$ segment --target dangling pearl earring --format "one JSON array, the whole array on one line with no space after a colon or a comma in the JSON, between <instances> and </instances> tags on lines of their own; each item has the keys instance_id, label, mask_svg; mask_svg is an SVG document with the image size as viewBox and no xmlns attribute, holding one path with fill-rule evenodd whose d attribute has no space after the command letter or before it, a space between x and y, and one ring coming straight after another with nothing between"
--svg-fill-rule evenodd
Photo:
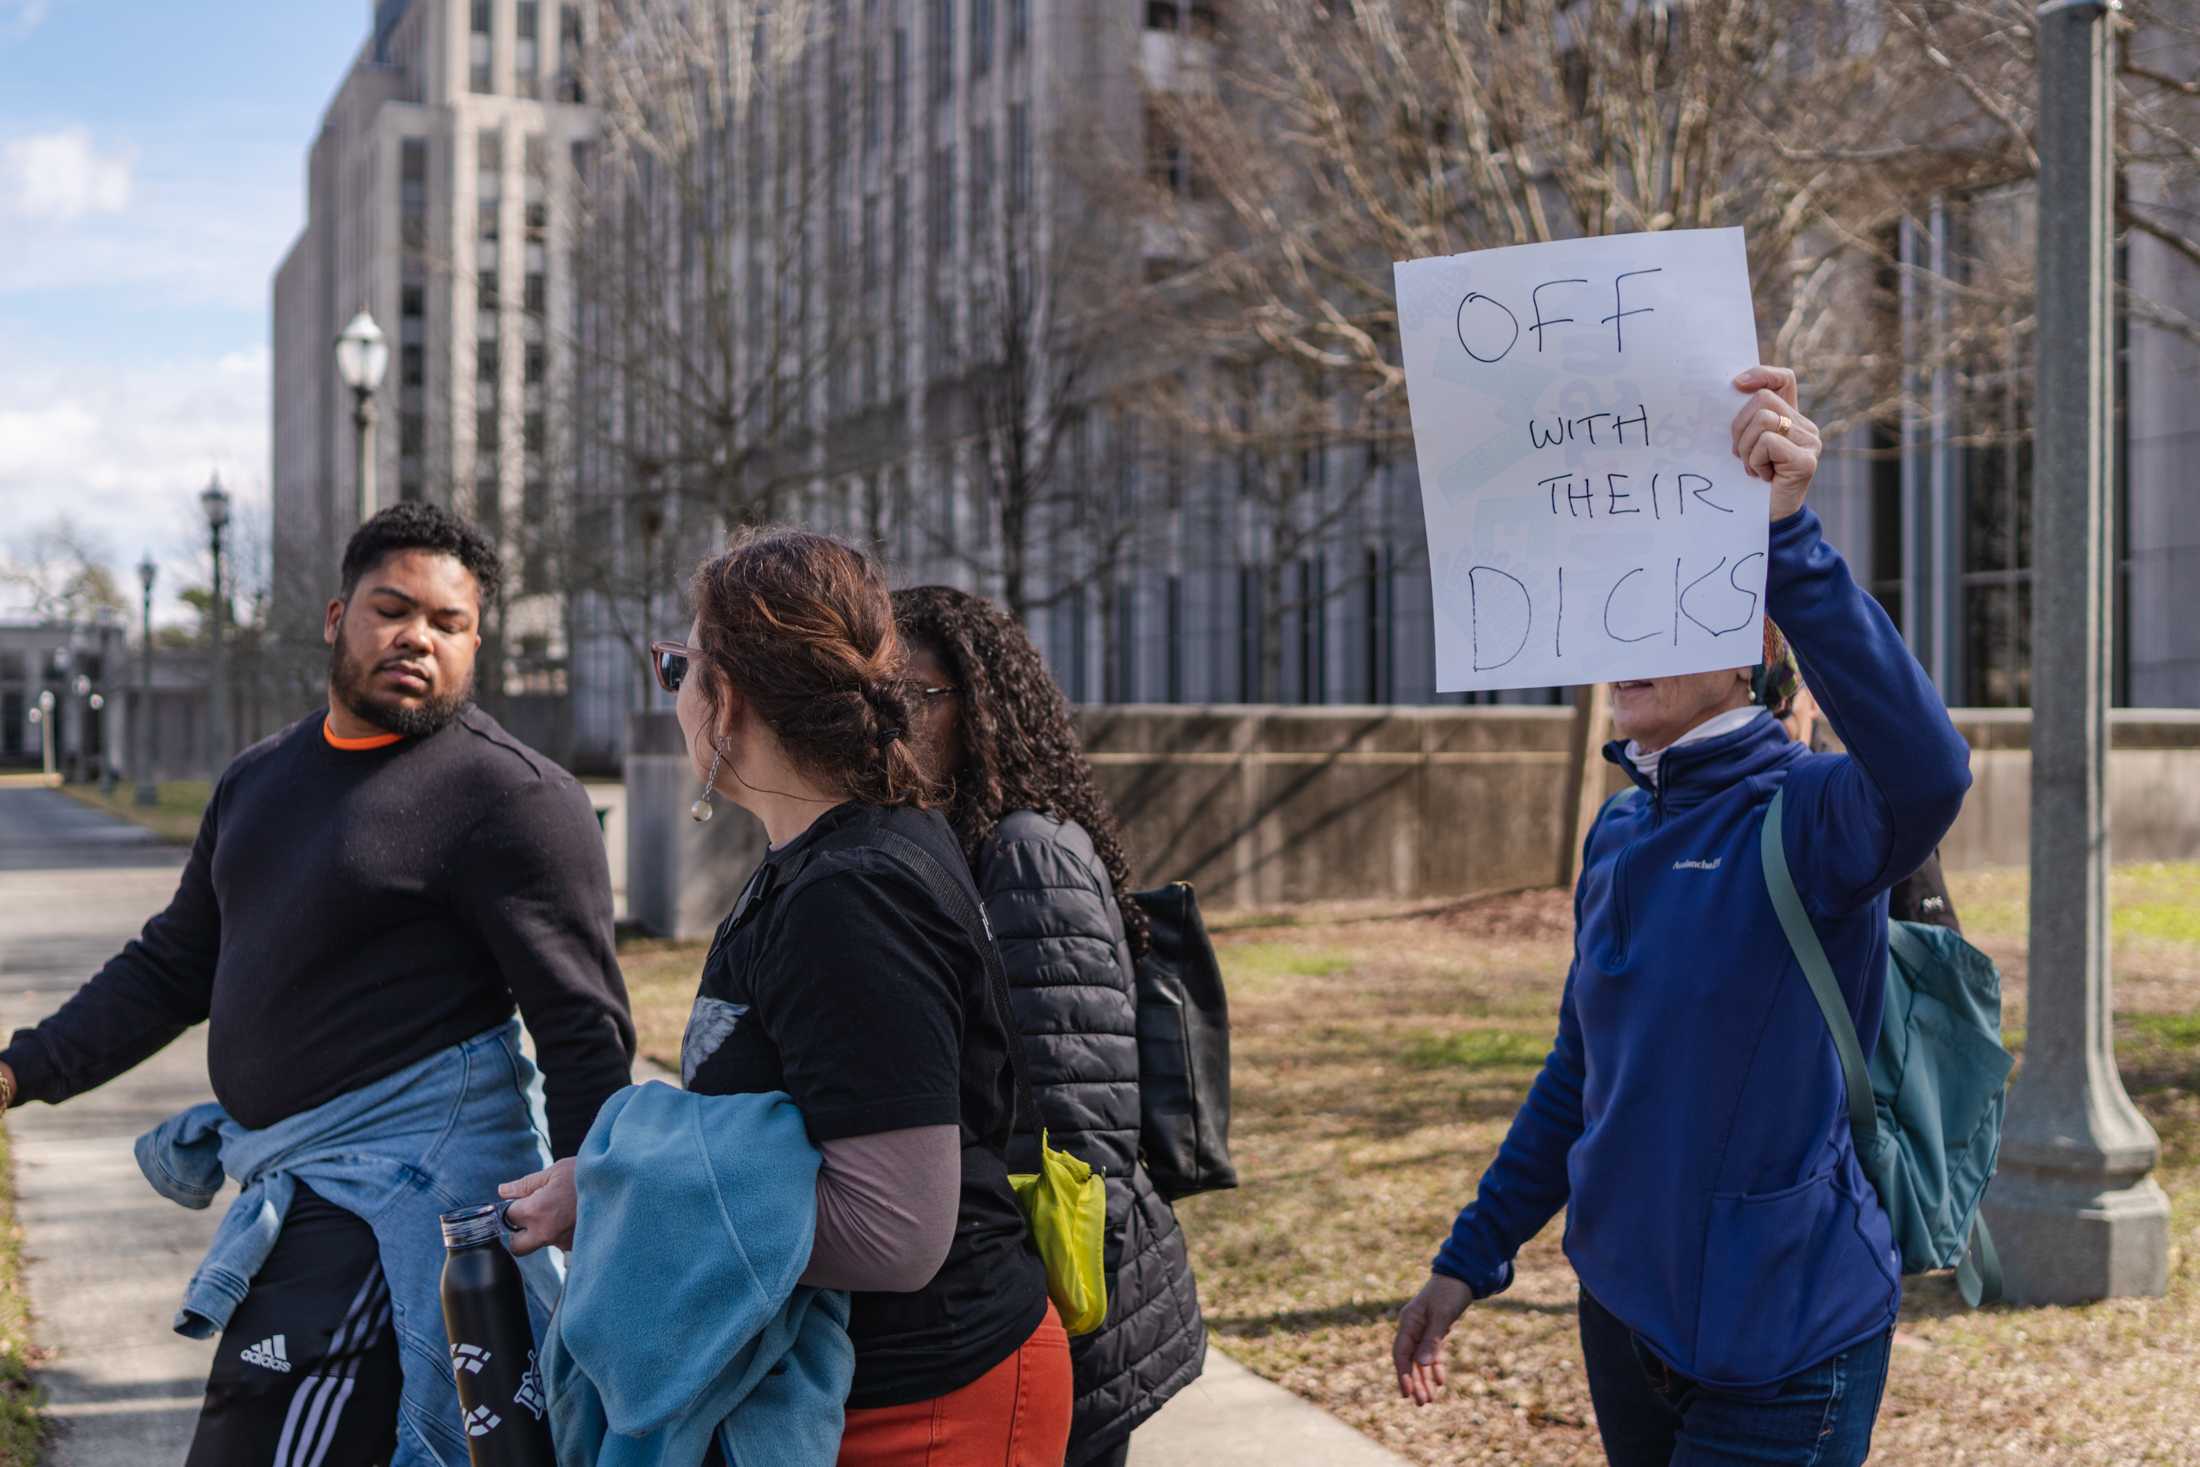
<instances>
[{"instance_id":1,"label":"dangling pearl earring","mask_svg":"<svg viewBox=\"0 0 2200 1467\"><path fill-rule=\"evenodd\" d=\"M691 818L698 823L707 823L712 819L714 812L712 801L715 791L715 781L724 756L722 747L714 746L714 757L700 795L691 806Z\"/></svg>"}]
</instances>

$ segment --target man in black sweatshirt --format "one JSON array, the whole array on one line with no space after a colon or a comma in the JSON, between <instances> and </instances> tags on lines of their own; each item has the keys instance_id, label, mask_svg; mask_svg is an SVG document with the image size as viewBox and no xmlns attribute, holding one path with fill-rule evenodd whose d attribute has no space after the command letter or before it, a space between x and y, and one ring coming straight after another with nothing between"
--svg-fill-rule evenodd
<instances>
[{"instance_id":1,"label":"man in black sweatshirt","mask_svg":"<svg viewBox=\"0 0 2200 1467\"><path fill-rule=\"evenodd\" d=\"M234 1122L257 1131L364 1088L509 1022L516 1006L533 1036L543 1076L551 1153L572 1156L604 1098L629 1082L634 1035L614 950L608 863L588 798L570 775L505 732L470 702L481 617L498 592L498 556L478 530L437 507L409 501L376 515L351 538L324 630L331 652L327 707L240 755L218 780L173 902L57 1012L0 1051L0 1103L66 1100L121 1074L204 1020L213 1093ZM373 1230L301 1184L274 1249L226 1327L190 1459L193 1467L386 1462L395 1442L398 1365Z\"/></svg>"}]
</instances>

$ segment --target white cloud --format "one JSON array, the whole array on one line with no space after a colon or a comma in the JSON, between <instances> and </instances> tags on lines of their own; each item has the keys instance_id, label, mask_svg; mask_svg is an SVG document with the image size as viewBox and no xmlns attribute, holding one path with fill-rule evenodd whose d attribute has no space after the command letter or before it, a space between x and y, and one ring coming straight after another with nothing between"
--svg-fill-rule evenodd
<instances>
[{"instance_id":1,"label":"white cloud","mask_svg":"<svg viewBox=\"0 0 2200 1467\"><path fill-rule=\"evenodd\" d=\"M86 129L72 128L10 140L0 146L0 205L23 219L66 223L91 214L120 214L130 203L134 159L125 152L100 154Z\"/></svg>"},{"instance_id":2,"label":"white cloud","mask_svg":"<svg viewBox=\"0 0 2200 1467\"><path fill-rule=\"evenodd\" d=\"M176 586L193 575L204 533L196 498L214 469L242 501L265 503L269 458L269 355L263 346L153 363L0 364L0 526L25 529L64 515L114 552L118 576L130 583L130 568L146 550L171 570L160 581L165 605Z\"/></svg>"}]
</instances>

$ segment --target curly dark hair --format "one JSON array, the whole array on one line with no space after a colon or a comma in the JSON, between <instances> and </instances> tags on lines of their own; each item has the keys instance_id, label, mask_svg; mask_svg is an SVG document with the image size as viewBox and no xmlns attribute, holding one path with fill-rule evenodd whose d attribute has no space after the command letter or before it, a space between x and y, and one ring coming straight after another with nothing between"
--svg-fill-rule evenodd
<instances>
[{"instance_id":1,"label":"curly dark hair","mask_svg":"<svg viewBox=\"0 0 2200 1467\"><path fill-rule=\"evenodd\" d=\"M905 734L912 727L905 654L883 574L864 552L838 539L795 528L745 528L694 573L692 588L704 675L698 687L715 722L724 688L736 689L776 733L797 765L872 805L930 807L937 793Z\"/></svg>"},{"instance_id":2,"label":"curly dark hair","mask_svg":"<svg viewBox=\"0 0 2200 1467\"><path fill-rule=\"evenodd\" d=\"M971 862L1010 811L1032 810L1059 821L1075 821L1087 831L1109 875L1134 953L1142 955L1151 947L1150 923L1132 896L1132 872L1117 819L1097 787L1072 720L1068 702L1021 623L997 603L944 585L904 589L893 594L894 612L905 639L935 656L960 691L966 761L952 775L946 813Z\"/></svg>"},{"instance_id":3,"label":"curly dark hair","mask_svg":"<svg viewBox=\"0 0 2200 1467\"><path fill-rule=\"evenodd\" d=\"M413 549L452 556L473 576L478 586L481 609L485 612L495 604L501 585L501 561L493 542L476 526L451 511L425 501L405 500L383 509L360 526L349 539L341 563L341 597L349 601L360 579L392 555Z\"/></svg>"}]
</instances>

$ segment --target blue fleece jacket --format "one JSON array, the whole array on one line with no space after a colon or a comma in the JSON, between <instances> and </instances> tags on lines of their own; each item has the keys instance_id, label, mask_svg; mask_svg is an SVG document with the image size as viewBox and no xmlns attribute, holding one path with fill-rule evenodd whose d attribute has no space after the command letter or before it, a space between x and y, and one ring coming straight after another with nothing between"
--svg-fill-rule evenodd
<instances>
[{"instance_id":1,"label":"blue fleece jacket","mask_svg":"<svg viewBox=\"0 0 2200 1467\"><path fill-rule=\"evenodd\" d=\"M652 1083L617 1092L604 1103L576 1158L577 1217L567 1285L547 1339L542 1366L560 1467L694 1467L714 1438L734 1467L831 1467L837 1458L854 1361L847 1294L800 1285L812 1251L819 1157L798 1110L784 1092L707 1096Z\"/></svg>"},{"instance_id":2,"label":"blue fleece jacket","mask_svg":"<svg viewBox=\"0 0 2200 1467\"><path fill-rule=\"evenodd\" d=\"M1515 1252L1567 1206L1566 1252L1585 1288L1677 1372L1733 1390L1767 1386L1892 1327L1900 1300L1899 1264L1888 1221L1852 1150L1837 1054L1769 901L1756 844L1773 792L1788 788L1782 837L1794 876L1833 963L1867 1054L1877 1038L1883 1009L1888 888L1923 863L1956 816L1969 783L1968 750L1932 686L1881 609L1859 589L1808 508L1771 526L1766 609L1792 642L1809 684L1849 752L1810 755L1767 714L1738 730L1668 751L1653 783L1636 774L1617 744L1606 751L1647 793L1611 803L1590 832L1575 898L1576 940L1554 1047L1471 1205L1462 1212L1434 1267L1484 1296L1509 1285Z\"/></svg>"}]
</instances>

